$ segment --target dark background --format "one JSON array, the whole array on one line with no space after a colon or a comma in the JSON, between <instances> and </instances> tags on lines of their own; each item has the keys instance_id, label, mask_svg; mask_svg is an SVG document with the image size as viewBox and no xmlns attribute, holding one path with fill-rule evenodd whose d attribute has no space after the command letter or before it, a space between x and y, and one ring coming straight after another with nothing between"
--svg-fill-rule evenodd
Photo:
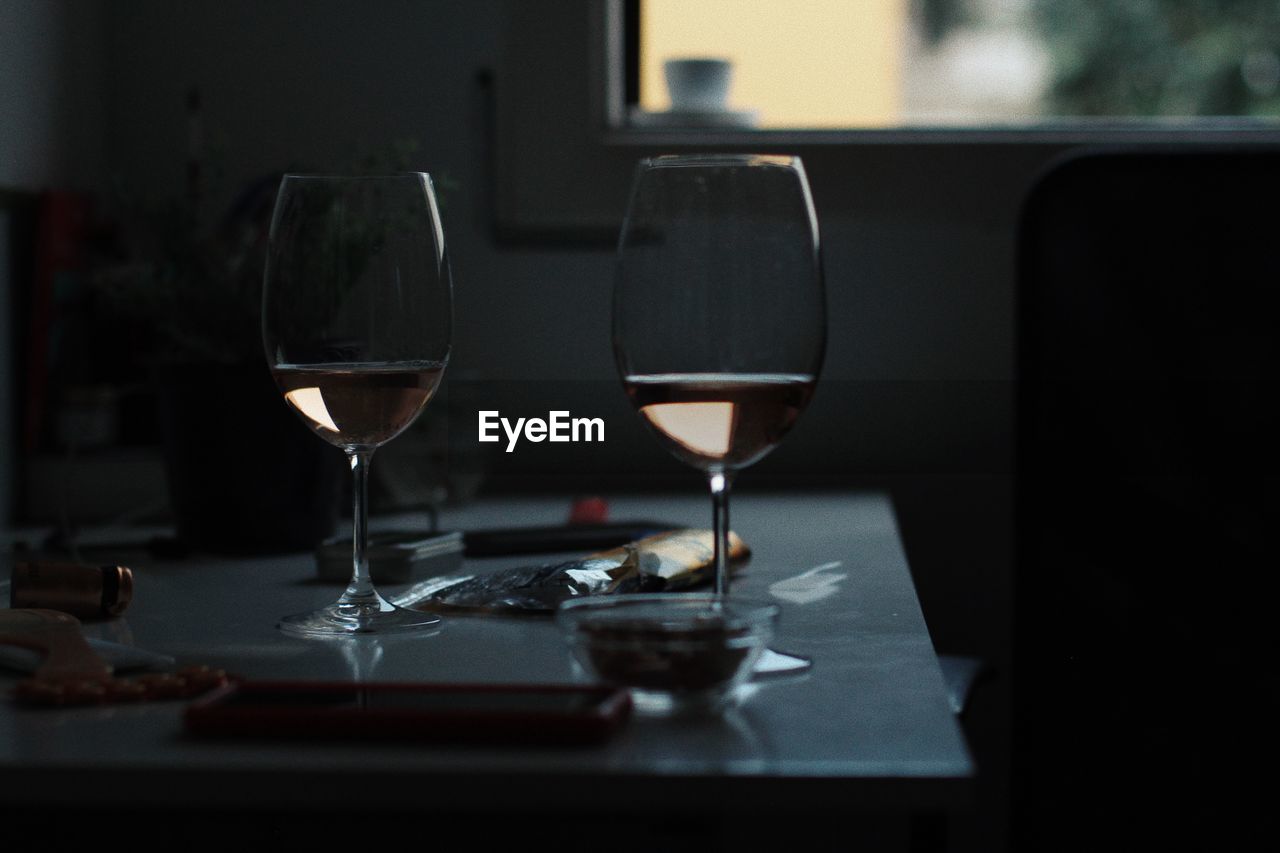
<instances>
[{"instance_id":1,"label":"dark background","mask_svg":"<svg viewBox=\"0 0 1280 853\"><path fill-rule=\"evenodd\" d=\"M389 445L382 456L421 466L424 478L478 479L480 493L555 492L569 496L646 489L700 489L697 477L666 456L644 433L615 379L608 329L613 245L633 157L692 147L690 141L621 142L593 163L578 164L578 136L601 134L584 102L590 101L578 4L525 4L488 0L362 4L341 0L9 3L0 6L0 200L5 232L0 313L10 344L1 355L0 402L14 416L0 421L4 507L10 523L50 523L67 511L47 473L67 452L47 432L28 437L29 353L40 190L71 190L92 198L95 260L106 266L123 261L109 226L126 215L125 197L159 206L191 200L191 92L199 101L199 212L214 223L248 190L286 170L347 171L376 162L432 172L438 181L455 281L455 347L443 399L414 439ZM927 620L939 652L975 656L988 666L963 720L981 770L975 810L952 822L955 849L1001 850L1026 834L1011 817L1012 789L1045 761L1070 764L1060 748L1015 754L1015 710L1070 727L1074 711L1051 712L1066 682L1042 676L1016 707L1014 666L1053 646L1045 631L1014 645L1015 603L1051 604L1059 583L1093 605L1069 561L1039 575L1040 559L1015 546L1015 407L1019 367L1019 226L1025 198L1041 174L1065 154L1089 144L1089 133L990 136L863 135L805 155L822 230L829 305L828 359L813 404L782 447L738 479L739 494L776 488L878 488L892 494ZM96 352L126 380L122 447L79 454L102 463L69 492L97 495L69 509L79 523L109 520L122 508L166 501L165 478L147 360L153 340L144 326L93 331ZM481 407L528 418L559 408L607 422L603 445L521 445L510 455L475 443L474 412ZM1098 750L1087 769L1040 788L1043 824L1075 820L1079 789L1106 775L1108 751ZM383 508L414 504L421 495L385 482L375 496ZM1160 686L1143 681L1131 690L1143 713L1158 713ZM1099 616L1125 621L1140 591ZM554 228L559 209L586 210L582 221ZM1191 567L1167 554L1168 577L1183 578ZM513 163L540 180L504 183ZM501 106L518 89L520 127ZM1130 537L1115 528L1095 545L1104 549ZM1042 462L1062 443L1025 449ZM1168 519L1149 520L1148 537L1167 532ZM1044 511L1047 491L1020 491ZM1097 682L1086 681L1079 696L1096 697ZM1170 663L1169 679L1195 676ZM1119 806L1089 818L1099 827Z\"/></svg>"}]
</instances>

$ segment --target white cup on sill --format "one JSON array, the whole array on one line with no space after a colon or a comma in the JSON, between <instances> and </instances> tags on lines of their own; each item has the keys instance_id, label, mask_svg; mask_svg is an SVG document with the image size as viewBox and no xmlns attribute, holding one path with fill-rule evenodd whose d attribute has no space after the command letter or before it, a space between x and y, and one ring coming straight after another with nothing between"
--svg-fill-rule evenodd
<instances>
[{"instance_id":1,"label":"white cup on sill","mask_svg":"<svg viewBox=\"0 0 1280 853\"><path fill-rule=\"evenodd\" d=\"M698 57L666 60L663 65L664 73L673 112L724 112L727 107L727 99L732 76L732 63L726 59Z\"/></svg>"}]
</instances>

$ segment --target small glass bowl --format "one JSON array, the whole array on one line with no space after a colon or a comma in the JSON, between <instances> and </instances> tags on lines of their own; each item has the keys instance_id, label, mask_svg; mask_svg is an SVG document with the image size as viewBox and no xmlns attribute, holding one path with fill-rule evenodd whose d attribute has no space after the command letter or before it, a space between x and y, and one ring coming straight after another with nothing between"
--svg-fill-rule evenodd
<instances>
[{"instance_id":1,"label":"small glass bowl","mask_svg":"<svg viewBox=\"0 0 1280 853\"><path fill-rule=\"evenodd\" d=\"M719 710L731 702L735 689L749 677L754 665L772 637L780 609L775 604L737 599L721 600L710 594L625 594L576 599L561 604L555 616L575 658L589 674L601 681L630 688L636 709L656 713L705 712Z\"/></svg>"}]
</instances>

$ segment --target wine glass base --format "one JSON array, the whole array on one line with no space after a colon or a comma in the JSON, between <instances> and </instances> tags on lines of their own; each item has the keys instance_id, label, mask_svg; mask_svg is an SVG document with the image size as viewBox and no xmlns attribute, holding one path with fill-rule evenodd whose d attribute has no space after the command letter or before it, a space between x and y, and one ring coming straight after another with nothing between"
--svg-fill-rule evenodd
<instances>
[{"instance_id":1,"label":"wine glass base","mask_svg":"<svg viewBox=\"0 0 1280 853\"><path fill-rule=\"evenodd\" d=\"M735 690L714 689L679 693L631 688L630 693L634 710L637 714L654 717L690 717L715 715L737 704L738 695Z\"/></svg>"},{"instance_id":2,"label":"wine glass base","mask_svg":"<svg viewBox=\"0 0 1280 853\"><path fill-rule=\"evenodd\" d=\"M438 628L442 619L437 615L395 606L379 597L373 605L357 605L337 603L315 611L287 616L281 619L277 627L285 634L302 637L336 638L372 634L384 634Z\"/></svg>"}]
</instances>

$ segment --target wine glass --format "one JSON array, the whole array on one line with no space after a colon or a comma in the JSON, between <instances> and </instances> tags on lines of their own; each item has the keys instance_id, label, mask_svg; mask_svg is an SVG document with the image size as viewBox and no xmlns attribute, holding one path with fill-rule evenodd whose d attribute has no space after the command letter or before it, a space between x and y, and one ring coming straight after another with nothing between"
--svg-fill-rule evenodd
<instances>
[{"instance_id":1,"label":"wine glass","mask_svg":"<svg viewBox=\"0 0 1280 853\"><path fill-rule=\"evenodd\" d=\"M393 606L374 589L366 556L368 471L374 450L406 429L426 406L440 384L450 353L452 288L441 223L430 177L425 172L382 177L284 176L271 223L263 300L263 339L269 367L287 403L314 433L346 452L354 477L353 576L339 601L321 610L285 617L278 626L291 635L339 637L428 627L439 624L439 616Z\"/></svg>"},{"instance_id":2,"label":"wine glass","mask_svg":"<svg viewBox=\"0 0 1280 853\"><path fill-rule=\"evenodd\" d=\"M802 163L797 157L765 155L679 155L644 159L637 167L618 248L613 305L613 346L626 392L648 426L670 453L706 474L713 501L715 597L723 601L728 594L729 494L735 472L763 458L790 430L813 393L825 351L825 301L817 221Z\"/></svg>"}]
</instances>

